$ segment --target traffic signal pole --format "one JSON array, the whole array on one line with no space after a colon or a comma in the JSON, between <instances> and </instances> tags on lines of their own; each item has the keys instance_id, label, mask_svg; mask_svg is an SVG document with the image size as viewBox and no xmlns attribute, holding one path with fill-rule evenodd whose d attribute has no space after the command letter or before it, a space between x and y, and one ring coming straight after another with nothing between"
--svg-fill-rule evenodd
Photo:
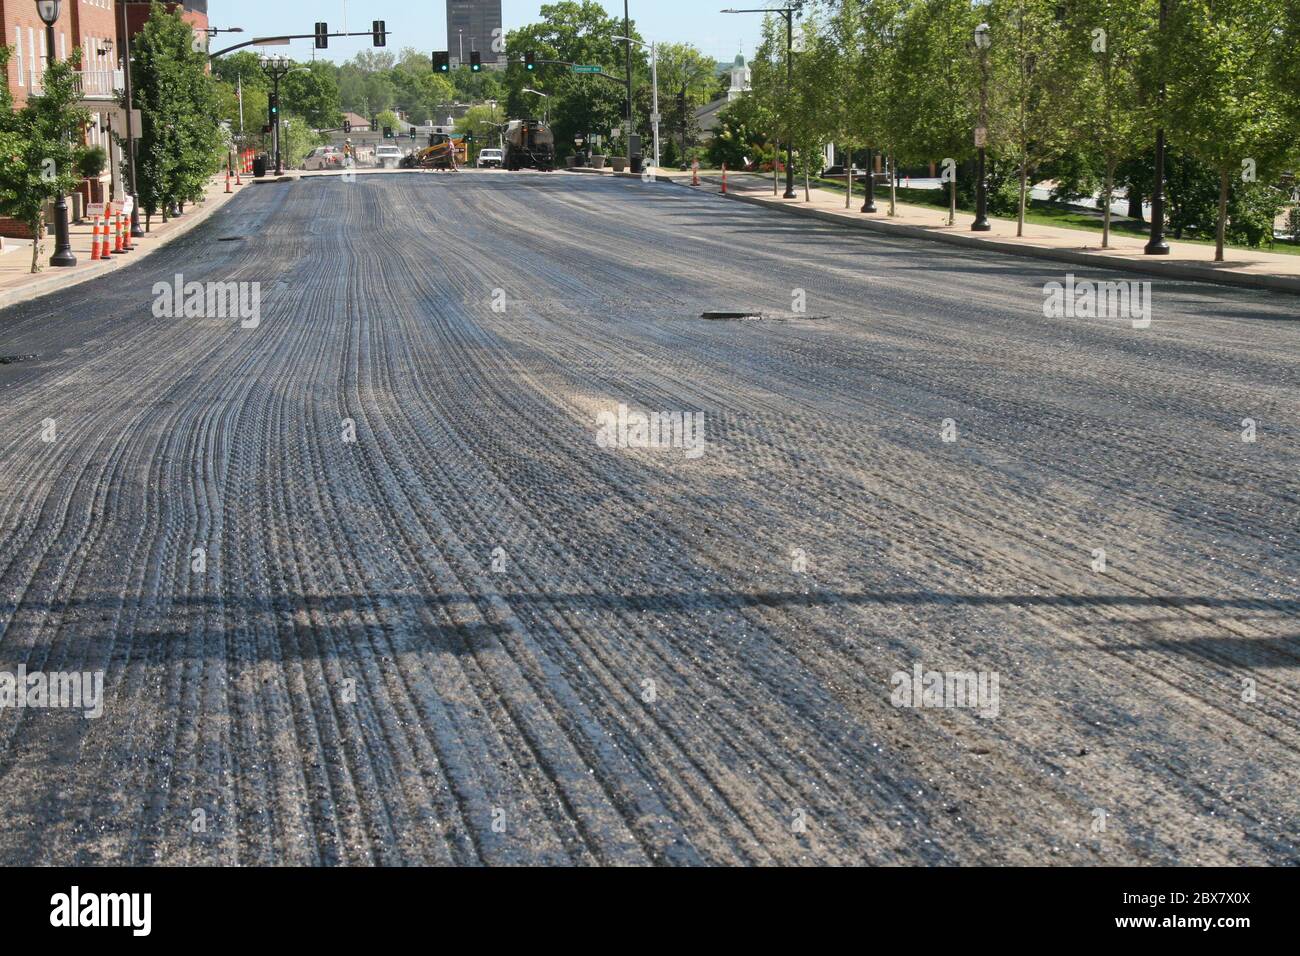
<instances>
[{"instance_id":1,"label":"traffic signal pole","mask_svg":"<svg viewBox=\"0 0 1300 956\"><path fill-rule=\"evenodd\" d=\"M214 52L209 53L209 59L214 59L228 53L253 45L279 45L295 39L316 39L319 34L314 34L286 35L258 38L230 46ZM343 32L329 33L324 35L333 38L344 37L375 36L374 31L362 31L360 32ZM384 30L383 35L385 39L391 31Z\"/></svg>"}]
</instances>

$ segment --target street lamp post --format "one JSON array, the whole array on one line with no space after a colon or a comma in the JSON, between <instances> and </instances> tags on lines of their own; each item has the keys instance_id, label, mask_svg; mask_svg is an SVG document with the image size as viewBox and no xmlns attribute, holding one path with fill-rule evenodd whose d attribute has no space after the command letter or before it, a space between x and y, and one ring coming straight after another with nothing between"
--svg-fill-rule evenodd
<instances>
[{"instance_id":1,"label":"street lamp post","mask_svg":"<svg viewBox=\"0 0 1300 956\"><path fill-rule=\"evenodd\" d=\"M48 263L53 267L68 267L75 266L77 261L71 250L69 234L69 224L66 197L61 191L56 200L54 209L55 251ZM59 19L61 0L36 0L37 11L46 28L47 66L55 61L55 43L54 24Z\"/></svg>"},{"instance_id":2,"label":"street lamp post","mask_svg":"<svg viewBox=\"0 0 1300 956\"><path fill-rule=\"evenodd\" d=\"M987 215L986 150L987 132L987 103L988 51L991 42L989 24L985 22L979 24L975 30L974 41L979 54L980 76L980 109L979 128L976 134L978 155L977 163L976 200L976 216L971 226L972 231L982 232L992 230Z\"/></svg>"},{"instance_id":3,"label":"street lamp post","mask_svg":"<svg viewBox=\"0 0 1300 956\"><path fill-rule=\"evenodd\" d=\"M1156 131L1155 164L1149 241L1144 248L1144 255L1168 255L1170 248L1164 237L1164 181L1165 159L1165 132L1162 124ZM1167 15L1167 0L1160 0L1159 11L1159 28L1161 39L1164 34ZM1158 67L1160 71L1158 95L1162 110L1166 94L1166 86L1163 73L1164 68L1162 62Z\"/></svg>"},{"instance_id":4,"label":"street lamp post","mask_svg":"<svg viewBox=\"0 0 1300 956\"><path fill-rule=\"evenodd\" d=\"M633 119L633 91L632 68L632 50L630 41L625 47L626 85L626 141L628 146L629 162L634 162L631 147L635 129ZM624 18L625 36L631 36L628 0L624 0Z\"/></svg>"},{"instance_id":5,"label":"street lamp post","mask_svg":"<svg viewBox=\"0 0 1300 956\"><path fill-rule=\"evenodd\" d=\"M126 127L128 154L128 167L130 195L132 199L132 208L130 216L130 230L132 238L143 238L146 234L140 223L137 191L135 133L132 120L133 110L132 78L131 67L131 41L128 24L126 4L119 4L122 14L122 32L125 42L123 54L124 88L126 103Z\"/></svg>"},{"instance_id":6,"label":"street lamp post","mask_svg":"<svg viewBox=\"0 0 1300 956\"><path fill-rule=\"evenodd\" d=\"M273 134L275 169L275 175L280 176L283 172L281 146L280 120L279 93L281 79L295 68L285 57L269 57L262 59L261 64L262 69L272 81L275 112Z\"/></svg>"},{"instance_id":7,"label":"street lamp post","mask_svg":"<svg viewBox=\"0 0 1300 956\"><path fill-rule=\"evenodd\" d=\"M539 96L546 100L544 104L544 117L543 122L549 124L549 95L537 90L530 88L523 88L522 92L527 93L531 93ZM494 120L495 118L495 107L494 109Z\"/></svg>"},{"instance_id":8,"label":"street lamp post","mask_svg":"<svg viewBox=\"0 0 1300 956\"><path fill-rule=\"evenodd\" d=\"M613 39L630 43L637 43L642 46L649 46L651 54L652 82L652 116L654 160L654 165L656 169L660 166L660 116L658 92L657 67L657 41L648 43L625 36L623 37L614 37Z\"/></svg>"},{"instance_id":9,"label":"street lamp post","mask_svg":"<svg viewBox=\"0 0 1300 956\"><path fill-rule=\"evenodd\" d=\"M803 0L798 0L797 4L774 8L744 9L725 9L720 12L729 14L750 13L778 13L785 17L787 24L787 94L793 86L793 22L794 14L801 9ZM783 199L795 199L793 160L793 145L787 133L786 190Z\"/></svg>"}]
</instances>

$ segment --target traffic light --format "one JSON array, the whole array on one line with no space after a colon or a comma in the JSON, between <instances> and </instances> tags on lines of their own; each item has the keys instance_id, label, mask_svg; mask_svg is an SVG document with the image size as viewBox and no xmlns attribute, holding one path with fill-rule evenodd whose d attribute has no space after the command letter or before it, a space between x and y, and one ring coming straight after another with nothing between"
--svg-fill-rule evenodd
<instances>
[{"instance_id":1,"label":"traffic light","mask_svg":"<svg viewBox=\"0 0 1300 956\"><path fill-rule=\"evenodd\" d=\"M273 124L276 120L279 112L278 93L272 93L268 95L268 117Z\"/></svg>"},{"instance_id":2,"label":"traffic light","mask_svg":"<svg viewBox=\"0 0 1300 956\"><path fill-rule=\"evenodd\" d=\"M432 53L432 64L434 73L448 74L450 71L450 61L449 52L442 51Z\"/></svg>"},{"instance_id":3,"label":"traffic light","mask_svg":"<svg viewBox=\"0 0 1300 956\"><path fill-rule=\"evenodd\" d=\"M315 49L326 49L328 46L328 25L324 22L315 22Z\"/></svg>"},{"instance_id":4,"label":"traffic light","mask_svg":"<svg viewBox=\"0 0 1300 956\"><path fill-rule=\"evenodd\" d=\"M393 132L391 126L383 126L383 138L388 139L393 139Z\"/></svg>"},{"instance_id":5,"label":"traffic light","mask_svg":"<svg viewBox=\"0 0 1300 956\"><path fill-rule=\"evenodd\" d=\"M373 46L380 47L386 46L386 36L385 21L380 20L372 21Z\"/></svg>"},{"instance_id":6,"label":"traffic light","mask_svg":"<svg viewBox=\"0 0 1300 956\"><path fill-rule=\"evenodd\" d=\"M481 53L477 51L471 51L470 68L472 72L481 72L482 68L482 64Z\"/></svg>"},{"instance_id":7,"label":"traffic light","mask_svg":"<svg viewBox=\"0 0 1300 956\"><path fill-rule=\"evenodd\" d=\"M263 125L262 131L263 135L269 135L272 131L272 125L268 123Z\"/></svg>"},{"instance_id":8,"label":"traffic light","mask_svg":"<svg viewBox=\"0 0 1300 956\"><path fill-rule=\"evenodd\" d=\"M536 53L531 51L524 53L524 58L525 70L531 72L536 71Z\"/></svg>"},{"instance_id":9,"label":"traffic light","mask_svg":"<svg viewBox=\"0 0 1300 956\"><path fill-rule=\"evenodd\" d=\"M468 130L464 135L464 139L467 144L472 144L474 141L474 135L472 130Z\"/></svg>"},{"instance_id":10,"label":"traffic light","mask_svg":"<svg viewBox=\"0 0 1300 956\"><path fill-rule=\"evenodd\" d=\"M350 133L352 126L350 120L344 119L342 128L345 133Z\"/></svg>"},{"instance_id":11,"label":"traffic light","mask_svg":"<svg viewBox=\"0 0 1300 956\"><path fill-rule=\"evenodd\" d=\"M413 125L409 131L409 135L410 139L415 140L417 137L416 130Z\"/></svg>"}]
</instances>

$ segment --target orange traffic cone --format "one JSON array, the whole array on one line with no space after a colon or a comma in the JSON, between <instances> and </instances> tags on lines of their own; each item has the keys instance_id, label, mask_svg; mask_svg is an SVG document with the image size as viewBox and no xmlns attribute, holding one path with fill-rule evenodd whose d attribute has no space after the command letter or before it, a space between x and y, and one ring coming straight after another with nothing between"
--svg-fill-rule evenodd
<instances>
[{"instance_id":1,"label":"orange traffic cone","mask_svg":"<svg viewBox=\"0 0 1300 956\"><path fill-rule=\"evenodd\" d=\"M114 217L114 228L115 232L114 239L113 254L124 254L126 250L124 247L122 230L121 215L119 214Z\"/></svg>"},{"instance_id":2,"label":"orange traffic cone","mask_svg":"<svg viewBox=\"0 0 1300 956\"><path fill-rule=\"evenodd\" d=\"M134 248L134 244L132 240L131 223L131 216L123 214L123 236L124 250L130 253Z\"/></svg>"},{"instance_id":3,"label":"orange traffic cone","mask_svg":"<svg viewBox=\"0 0 1300 956\"><path fill-rule=\"evenodd\" d=\"M92 237L91 260L96 261L100 259L99 250L100 225L98 215L94 219L92 230Z\"/></svg>"},{"instance_id":4,"label":"orange traffic cone","mask_svg":"<svg viewBox=\"0 0 1300 956\"><path fill-rule=\"evenodd\" d=\"M112 253L109 244L110 218L106 215L104 219L99 238L99 259L104 260L108 259Z\"/></svg>"},{"instance_id":5,"label":"orange traffic cone","mask_svg":"<svg viewBox=\"0 0 1300 956\"><path fill-rule=\"evenodd\" d=\"M232 186L230 165L228 165L225 177L225 193L228 194L232 193Z\"/></svg>"}]
</instances>

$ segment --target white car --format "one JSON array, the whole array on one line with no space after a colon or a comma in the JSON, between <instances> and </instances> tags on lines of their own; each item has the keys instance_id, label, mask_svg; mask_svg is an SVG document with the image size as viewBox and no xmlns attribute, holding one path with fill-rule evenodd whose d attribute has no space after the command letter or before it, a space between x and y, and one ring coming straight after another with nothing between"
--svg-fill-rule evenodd
<instances>
[{"instance_id":1,"label":"white car","mask_svg":"<svg viewBox=\"0 0 1300 956\"><path fill-rule=\"evenodd\" d=\"M486 168L493 167L498 168L502 167L504 158L502 149L492 149L483 149L479 154L476 165L480 168Z\"/></svg>"},{"instance_id":2,"label":"white car","mask_svg":"<svg viewBox=\"0 0 1300 956\"><path fill-rule=\"evenodd\" d=\"M382 168L397 168L401 161L403 154L402 150L398 147L389 145L381 145L376 148L376 164Z\"/></svg>"},{"instance_id":3,"label":"white car","mask_svg":"<svg viewBox=\"0 0 1300 956\"><path fill-rule=\"evenodd\" d=\"M302 168L306 170L339 169L343 164L343 153L337 146L327 145L317 147L311 151L303 161Z\"/></svg>"}]
</instances>

